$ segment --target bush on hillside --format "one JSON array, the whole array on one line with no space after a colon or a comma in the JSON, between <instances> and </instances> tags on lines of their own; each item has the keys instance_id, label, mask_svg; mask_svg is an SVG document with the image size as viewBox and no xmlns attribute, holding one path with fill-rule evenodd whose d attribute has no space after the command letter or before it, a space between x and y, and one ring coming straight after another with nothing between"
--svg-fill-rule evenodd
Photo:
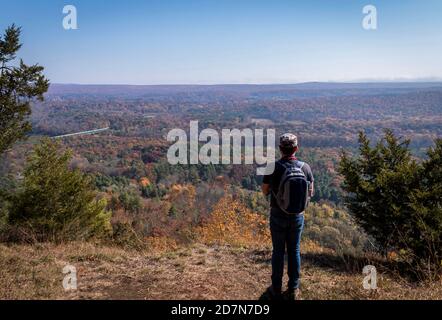
<instances>
[{"instance_id":1,"label":"bush on hillside","mask_svg":"<svg viewBox=\"0 0 442 320\"><path fill-rule=\"evenodd\" d=\"M354 220L347 211L327 204L323 204L311 203L305 213L305 225L303 233L303 238L312 240L319 244L323 247L332 249L339 253L357 255L361 255L366 249L370 249L370 243L368 238L364 232L355 224Z\"/></svg>"},{"instance_id":2,"label":"bush on hillside","mask_svg":"<svg viewBox=\"0 0 442 320\"><path fill-rule=\"evenodd\" d=\"M428 150L428 158L420 164L413 160L408 147L409 141L396 138L392 132L387 130L383 139L372 147L367 137L361 132L359 138L360 154L354 158L343 152L339 170L344 178L343 188L347 193L345 201L356 222L371 236L375 239L382 252L386 253L391 250L406 253L409 263L425 264L425 269L436 270L441 268L442 264L442 140L437 140L434 147Z\"/></svg>"},{"instance_id":3,"label":"bush on hillside","mask_svg":"<svg viewBox=\"0 0 442 320\"><path fill-rule=\"evenodd\" d=\"M91 180L78 170L70 170L69 165L72 153L59 151L58 144L46 138L40 145L36 146L28 160L24 173L24 180L17 190L8 196L8 222L11 227L24 231L38 241L83 240L95 236L101 236L110 230L110 212L105 211L106 203L105 199L98 200Z\"/></svg>"},{"instance_id":4,"label":"bush on hillside","mask_svg":"<svg viewBox=\"0 0 442 320\"><path fill-rule=\"evenodd\" d=\"M266 217L253 212L240 202L232 197L231 195L227 194L215 205L209 217L196 230L199 240L209 245L230 245L239 247L258 246L268 246L270 243L270 234Z\"/></svg>"}]
</instances>

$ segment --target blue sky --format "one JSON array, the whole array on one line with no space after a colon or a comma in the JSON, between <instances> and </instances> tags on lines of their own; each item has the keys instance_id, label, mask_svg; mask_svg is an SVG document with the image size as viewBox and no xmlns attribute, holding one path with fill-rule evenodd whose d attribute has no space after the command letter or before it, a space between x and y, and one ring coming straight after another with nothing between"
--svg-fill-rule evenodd
<instances>
[{"instance_id":1,"label":"blue sky","mask_svg":"<svg viewBox=\"0 0 442 320\"><path fill-rule=\"evenodd\" d=\"M23 27L23 48L19 55L28 63L38 62L46 68L46 74L53 83L118 84L204 84L227 83L290 83L310 81L333 81L442 79L442 0L365 0L272 0L170 0L147 1L135 0L69 0L65 1L53 0L0 0L0 30L13 22ZM363 17L362 8L369 3L375 5L378 12L378 30L365 31L361 25ZM74 4L78 11L78 30L63 30L63 5Z\"/></svg>"}]
</instances>

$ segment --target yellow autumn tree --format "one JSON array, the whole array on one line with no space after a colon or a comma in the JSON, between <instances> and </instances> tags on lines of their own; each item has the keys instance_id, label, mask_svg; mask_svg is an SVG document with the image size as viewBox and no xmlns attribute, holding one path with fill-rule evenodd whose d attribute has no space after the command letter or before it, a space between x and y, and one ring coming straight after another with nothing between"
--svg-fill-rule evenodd
<instances>
[{"instance_id":1,"label":"yellow autumn tree","mask_svg":"<svg viewBox=\"0 0 442 320\"><path fill-rule=\"evenodd\" d=\"M225 195L215 206L208 220L197 228L197 235L200 241L209 245L228 245L245 247L256 246L267 246L270 242L270 236L267 219L263 216L252 212L241 203L230 195Z\"/></svg>"}]
</instances>

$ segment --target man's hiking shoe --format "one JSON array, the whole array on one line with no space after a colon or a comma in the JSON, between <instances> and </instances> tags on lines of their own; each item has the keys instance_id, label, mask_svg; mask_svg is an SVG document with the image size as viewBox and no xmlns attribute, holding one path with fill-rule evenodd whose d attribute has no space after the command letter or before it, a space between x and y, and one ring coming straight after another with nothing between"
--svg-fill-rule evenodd
<instances>
[{"instance_id":1,"label":"man's hiking shoe","mask_svg":"<svg viewBox=\"0 0 442 320\"><path fill-rule=\"evenodd\" d=\"M302 300L301 297L301 293L299 288L297 289L289 289L284 293L284 297L288 300L290 301L295 300Z\"/></svg>"},{"instance_id":2,"label":"man's hiking shoe","mask_svg":"<svg viewBox=\"0 0 442 320\"><path fill-rule=\"evenodd\" d=\"M279 290L275 289L271 286L267 288L267 289L263 294L260 299L261 300L282 300L283 298L281 291L282 290Z\"/></svg>"}]
</instances>

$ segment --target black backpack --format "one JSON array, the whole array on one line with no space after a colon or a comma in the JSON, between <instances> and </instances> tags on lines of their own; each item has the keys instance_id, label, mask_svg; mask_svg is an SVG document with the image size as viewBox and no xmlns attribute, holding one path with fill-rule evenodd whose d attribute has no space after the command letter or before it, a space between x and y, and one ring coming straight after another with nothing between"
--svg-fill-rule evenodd
<instances>
[{"instance_id":1,"label":"black backpack","mask_svg":"<svg viewBox=\"0 0 442 320\"><path fill-rule=\"evenodd\" d=\"M281 162L280 163L285 169L285 170L281 177L278 192L274 195L279 208L287 214L299 214L305 211L308 201L308 193L309 183L302 169L304 162L296 160L294 161L290 161L285 163Z\"/></svg>"}]
</instances>

